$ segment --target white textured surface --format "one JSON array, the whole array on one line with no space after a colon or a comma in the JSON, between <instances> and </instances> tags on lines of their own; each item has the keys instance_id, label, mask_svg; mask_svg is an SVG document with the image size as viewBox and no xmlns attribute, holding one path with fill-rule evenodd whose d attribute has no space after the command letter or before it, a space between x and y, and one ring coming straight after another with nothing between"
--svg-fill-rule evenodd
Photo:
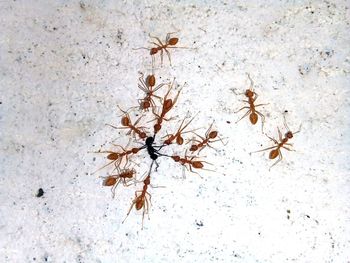
<instances>
[{"instance_id":1,"label":"white textured surface","mask_svg":"<svg viewBox=\"0 0 350 263\"><path fill-rule=\"evenodd\" d=\"M0 12L1 165L0 172L0 262L290 262L350 262L349 88L350 57L349 4L344 1L158 1L142 3L137 1L40 1L0 1ZM145 228L141 231L141 216L133 211L125 223L121 225L137 188L119 189L117 199L111 200L109 189L103 188L98 174L90 174L105 162L103 156L87 153L118 137L117 133L103 124L119 122L116 104L127 108L135 105L135 98L142 96L137 88L138 71L148 72L150 59L146 51L131 49L147 45L149 32L164 39L166 33L178 30L179 45L198 48L194 50L172 50L173 69L166 63L156 74L164 79L176 78L180 84L187 82L174 113L180 116L201 111L191 127L206 127L213 121L223 137L229 137L227 147L217 144L218 151L206 150L202 152L218 173L202 172L203 179L190 173L185 180L181 178L182 169L165 159L160 162L160 170L152 176L153 183L167 188L151 188L152 204L149 220L145 220ZM231 90L244 91L249 85L245 72L251 73L261 103L271 103L262 109L267 119L265 125L267 134L277 137L276 126L282 127L282 113L287 110L288 124L295 130L303 123L302 131L293 138L295 152L284 152L284 160L269 172L270 161L267 152L249 156L249 152L268 146L272 143L261 133L260 125L252 126L247 119L234 123L241 115L233 112L244 105ZM40 187L46 191L41 199L35 196ZM126 136L117 142L127 144Z\"/></svg>"}]
</instances>

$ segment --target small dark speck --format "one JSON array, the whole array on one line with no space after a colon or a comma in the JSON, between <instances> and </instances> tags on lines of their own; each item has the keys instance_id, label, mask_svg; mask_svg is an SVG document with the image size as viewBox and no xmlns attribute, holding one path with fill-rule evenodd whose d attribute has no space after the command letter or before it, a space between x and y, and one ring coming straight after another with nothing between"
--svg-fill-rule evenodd
<instances>
[{"instance_id":1,"label":"small dark speck","mask_svg":"<svg viewBox=\"0 0 350 263\"><path fill-rule=\"evenodd\" d=\"M96 159L96 157L93 157L93 161L97 160Z\"/></svg>"},{"instance_id":2,"label":"small dark speck","mask_svg":"<svg viewBox=\"0 0 350 263\"><path fill-rule=\"evenodd\" d=\"M284 113L288 113L288 110L285 110Z\"/></svg>"},{"instance_id":3,"label":"small dark speck","mask_svg":"<svg viewBox=\"0 0 350 263\"><path fill-rule=\"evenodd\" d=\"M38 192L36 196L36 197L40 197L44 195L44 192L42 188L39 188Z\"/></svg>"},{"instance_id":4,"label":"small dark speck","mask_svg":"<svg viewBox=\"0 0 350 263\"><path fill-rule=\"evenodd\" d=\"M225 121L229 124L232 122L229 121Z\"/></svg>"},{"instance_id":5,"label":"small dark speck","mask_svg":"<svg viewBox=\"0 0 350 263\"><path fill-rule=\"evenodd\" d=\"M56 31L57 29L57 27L53 27L53 30Z\"/></svg>"},{"instance_id":6,"label":"small dark speck","mask_svg":"<svg viewBox=\"0 0 350 263\"><path fill-rule=\"evenodd\" d=\"M288 209L287 212L288 213L292 212Z\"/></svg>"},{"instance_id":7,"label":"small dark speck","mask_svg":"<svg viewBox=\"0 0 350 263\"><path fill-rule=\"evenodd\" d=\"M36 258L34 256L33 261L36 261Z\"/></svg>"},{"instance_id":8,"label":"small dark speck","mask_svg":"<svg viewBox=\"0 0 350 263\"><path fill-rule=\"evenodd\" d=\"M1 105L3 103L1 102L0 102Z\"/></svg>"},{"instance_id":9,"label":"small dark speck","mask_svg":"<svg viewBox=\"0 0 350 263\"><path fill-rule=\"evenodd\" d=\"M310 216L308 215L305 216L308 218L310 218Z\"/></svg>"},{"instance_id":10,"label":"small dark speck","mask_svg":"<svg viewBox=\"0 0 350 263\"><path fill-rule=\"evenodd\" d=\"M200 227L202 227L204 225L202 221L197 222L196 220L196 225Z\"/></svg>"}]
</instances>

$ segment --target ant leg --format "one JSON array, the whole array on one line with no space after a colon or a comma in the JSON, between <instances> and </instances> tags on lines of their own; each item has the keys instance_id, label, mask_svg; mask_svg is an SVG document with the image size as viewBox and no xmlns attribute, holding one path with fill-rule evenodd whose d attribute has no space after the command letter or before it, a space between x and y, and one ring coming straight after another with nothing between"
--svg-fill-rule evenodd
<instances>
[{"instance_id":1,"label":"ant leg","mask_svg":"<svg viewBox=\"0 0 350 263\"><path fill-rule=\"evenodd\" d=\"M112 161L103 166L95 171L90 175L92 175L106 167L115 162L115 160L112 160Z\"/></svg>"},{"instance_id":2,"label":"ant leg","mask_svg":"<svg viewBox=\"0 0 350 263\"><path fill-rule=\"evenodd\" d=\"M268 150L277 148L278 146L277 145L275 146L269 147L264 149L252 152L250 152L250 154L253 153L262 152Z\"/></svg>"},{"instance_id":3,"label":"ant leg","mask_svg":"<svg viewBox=\"0 0 350 263\"><path fill-rule=\"evenodd\" d=\"M149 34L149 37L152 38L156 39L159 43L159 45L155 44L158 46L160 45L161 46L163 47L164 45L158 37L155 37Z\"/></svg>"},{"instance_id":4,"label":"ant leg","mask_svg":"<svg viewBox=\"0 0 350 263\"><path fill-rule=\"evenodd\" d=\"M119 179L111 189L112 194L112 198L116 197L115 196L115 191L120 182L121 178L119 178Z\"/></svg>"},{"instance_id":5,"label":"ant leg","mask_svg":"<svg viewBox=\"0 0 350 263\"><path fill-rule=\"evenodd\" d=\"M254 84L254 82L250 76L250 74L248 73L246 73L248 78L250 82L250 88L253 88Z\"/></svg>"},{"instance_id":6,"label":"ant leg","mask_svg":"<svg viewBox=\"0 0 350 263\"><path fill-rule=\"evenodd\" d=\"M251 109L247 111L240 119L235 122L236 123L237 123L245 117L250 113L251 113ZM249 107L248 106L248 108L249 108Z\"/></svg>"},{"instance_id":7,"label":"ant leg","mask_svg":"<svg viewBox=\"0 0 350 263\"><path fill-rule=\"evenodd\" d=\"M257 107L262 106L269 105L269 103L263 103L265 104L260 104L254 106Z\"/></svg>"},{"instance_id":8,"label":"ant leg","mask_svg":"<svg viewBox=\"0 0 350 263\"><path fill-rule=\"evenodd\" d=\"M163 64L163 57L164 53L163 55L163 49L160 50L161 62L161 67Z\"/></svg>"},{"instance_id":9,"label":"ant leg","mask_svg":"<svg viewBox=\"0 0 350 263\"><path fill-rule=\"evenodd\" d=\"M152 67L152 73L154 69L155 59L154 55L151 55L152 63L151 61Z\"/></svg>"},{"instance_id":10,"label":"ant leg","mask_svg":"<svg viewBox=\"0 0 350 263\"><path fill-rule=\"evenodd\" d=\"M168 57L170 64L170 66L172 66L171 57L169 52L165 47L164 50L166 53Z\"/></svg>"},{"instance_id":11,"label":"ant leg","mask_svg":"<svg viewBox=\"0 0 350 263\"><path fill-rule=\"evenodd\" d=\"M122 222L122 224L123 224L129 215L132 209L136 203L137 197L137 192L143 192L141 191L136 191L135 194L135 198L132 203L125 218Z\"/></svg>"},{"instance_id":12,"label":"ant leg","mask_svg":"<svg viewBox=\"0 0 350 263\"><path fill-rule=\"evenodd\" d=\"M244 106L246 107L243 107L233 113L237 113L244 109L250 109L250 107L248 106Z\"/></svg>"},{"instance_id":13,"label":"ant leg","mask_svg":"<svg viewBox=\"0 0 350 263\"><path fill-rule=\"evenodd\" d=\"M263 130L265 121L265 116L261 113L258 111L254 111L261 117L262 125L262 132L263 134Z\"/></svg>"},{"instance_id":14,"label":"ant leg","mask_svg":"<svg viewBox=\"0 0 350 263\"><path fill-rule=\"evenodd\" d=\"M161 83L163 84L158 85L156 88L152 89L152 92L155 92L163 86L167 84L165 83ZM161 99L161 97L157 96L152 94L153 97L156 97Z\"/></svg>"},{"instance_id":15,"label":"ant leg","mask_svg":"<svg viewBox=\"0 0 350 263\"><path fill-rule=\"evenodd\" d=\"M179 32L180 30L177 31L168 33L167 32L166 39L166 43L168 43L171 35Z\"/></svg>"},{"instance_id":16,"label":"ant leg","mask_svg":"<svg viewBox=\"0 0 350 263\"><path fill-rule=\"evenodd\" d=\"M278 144L278 141L275 139L271 137L266 134L264 135L266 136L276 144Z\"/></svg>"},{"instance_id":17,"label":"ant leg","mask_svg":"<svg viewBox=\"0 0 350 263\"><path fill-rule=\"evenodd\" d=\"M284 146L281 147L289 151L296 151L296 150L288 148Z\"/></svg>"},{"instance_id":18,"label":"ant leg","mask_svg":"<svg viewBox=\"0 0 350 263\"><path fill-rule=\"evenodd\" d=\"M207 146L211 147L211 148L216 149L208 145L209 144L204 144L206 145L202 145L204 146L200 148L198 152L198 154Z\"/></svg>"},{"instance_id":19,"label":"ant leg","mask_svg":"<svg viewBox=\"0 0 350 263\"><path fill-rule=\"evenodd\" d=\"M282 139L282 134L279 128L277 126L279 137L279 139L282 143L283 137Z\"/></svg>"}]
</instances>

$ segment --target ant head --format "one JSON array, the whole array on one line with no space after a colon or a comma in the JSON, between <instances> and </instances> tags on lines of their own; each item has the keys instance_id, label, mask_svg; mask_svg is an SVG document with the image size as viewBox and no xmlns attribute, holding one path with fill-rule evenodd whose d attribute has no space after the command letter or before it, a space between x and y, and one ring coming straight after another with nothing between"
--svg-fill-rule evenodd
<instances>
[{"instance_id":1,"label":"ant head","mask_svg":"<svg viewBox=\"0 0 350 263\"><path fill-rule=\"evenodd\" d=\"M253 97L254 93L252 90L248 89L247 89L245 93L246 96L249 97Z\"/></svg>"},{"instance_id":2,"label":"ant head","mask_svg":"<svg viewBox=\"0 0 350 263\"><path fill-rule=\"evenodd\" d=\"M293 133L290 131L289 131L284 135L289 139L293 138Z\"/></svg>"},{"instance_id":3,"label":"ant head","mask_svg":"<svg viewBox=\"0 0 350 263\"><path fill-rule=\"evenodd\" d=\"M151 48L150 51L150 55L153 55L157 53L158 51L158 49L156 48Z\"/></svg>"},{"instance_id":4,"label":"ant head","mask_svg":"<svg viewBox=\"0 0 350 263\"><path fill-rule=\"evenodd\" d=\"M170 38L168 42L169 45L176 45L178 42L178 38Z\"/></svg>"},{"instance_id":5,"label":"ant head","mask_svg":"<svg viewBox=\"0 0 350 263\"><path fill-rule=\"evenodd\" d=\"M149 137L145 140L147 141L145 142L147 146L151 146L153 144L154 140L154 138L153 137Z\"/></svg>"},{"instance_id":6,"label":"ant head","mask_svg":"<svg viewBox=\"0 0 350 263\"><path fill-rule=\"evenodd\" d=\"M144 102L143 100L141 107L142 105L142 109L148 109L151 105L149 101L145 100Z\"/></svg>"},{"instance_id":7,"label":"ant head","mask_svg":"<svg viewBox=\"0 0 350 263\"><path fill-rule=\"evenodd\" d=\"M133 154L134 154L138 153L140 149L138 148L132 148L132 150L131 150Z\"/></svg>"},{"instance_id":8,"label":"ant head","mask_svg":"<svg viewBox=\"0 0 350 263\"><path fill-rule=\"evenodd\" d=\"M141 132L139 135L141 139L143 139L147 137L147 136L145 132Z\"/></svg>"},{"instance_id":9,"label":"ant head","mask_svg":"<svg viewBox=\"0 0 350 263\"><path fill-rule=\"evenodd\" d=\"M180 161L180 157L178 156L172 156L172 158L175 162L179 162Z\"/></svg>"}]
</instances>

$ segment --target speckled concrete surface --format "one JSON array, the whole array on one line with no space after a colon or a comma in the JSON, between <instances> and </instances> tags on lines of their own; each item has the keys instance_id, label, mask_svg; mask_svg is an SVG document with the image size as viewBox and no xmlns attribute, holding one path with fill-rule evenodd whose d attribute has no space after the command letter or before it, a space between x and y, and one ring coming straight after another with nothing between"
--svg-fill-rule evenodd
<instances>
[{"instance_id":1,"label":"speckled concrete surface","mask_svg":"<svg viewBox=\"0 0 350 263\"><path fill-rule=\"evenodd\" d=\"M1 147L0 190L0 262L294 262L350 262L349 83L350 62L349 3L344 1L108 1L0 1L0 102ZM127 108L135 105L135 99L142 95L137 88L138 71L150 72L150 60L146 50L132 50L147 45L149 32L164 39L166 32L178 31L179 45L196 48L187 50L172 50L173 68L166 62L156 73L165 80L175 77L180 85L186 83L174 112L179 121L187 112L198 113L192 127L207 127L213 120L222 137L227 137L228 145L216 144L216 150L206 149L203 154L217 172L201 172L202 179L194 174L186 173L186 179L182 179L182 169L166 159L161 159L159 171L154 174L153 183L166 188L151 188L152 202L149 218L141 231L141 214L133 211L122 225L136 188L119 189L117 198L113 200L109 190L100 185L104 172L91 175L93 171L105 163L103 156L88 153L119 137L119 142L125 145L128 139L104 125L119 122L117 104ZM271 164L267 153L248 154L272 144L261 132L260 123L253 127L247 119L235 123L243 113L233 113L243 106L242 97L231 91L242 92L250 85L246 73L250 73L254 81L259 103L270 103L260 110L266 116L265 133L277 137L277 126L283 127L283 112L288 111L286 116L292 131L302 125L302 130L293 139L295 152L283 151L283 161L268 171ZM36 197L41 187L44 195Z\"/></svg>"}]
</instances>

